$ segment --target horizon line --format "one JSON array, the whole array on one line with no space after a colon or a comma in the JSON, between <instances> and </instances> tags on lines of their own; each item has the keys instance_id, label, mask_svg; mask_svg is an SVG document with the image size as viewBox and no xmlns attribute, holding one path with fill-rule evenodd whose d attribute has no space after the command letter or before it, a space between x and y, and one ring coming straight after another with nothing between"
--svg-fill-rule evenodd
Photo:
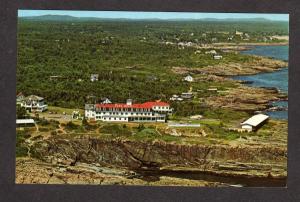
<instances>
[{"instance_id":1,"label":"horizon line","mask_svg":"<svg viewBox=\"0 0 300 202\"><path fill-rule=\"evenodd\" d=\"M130 19L134 20L149 19L170 20L191 19L189 20L214 19L220 20L233 19L254 19L261 18L272 21L282 21L289 22L289 14L279 14L257 13L221 13L191 12L156 12L134 11L85 11L63 10L26 10L18 9L18 17L38 17L47 15L68 16L78 18L92 18L115 19Z\"/></svg>"}]
</instances>

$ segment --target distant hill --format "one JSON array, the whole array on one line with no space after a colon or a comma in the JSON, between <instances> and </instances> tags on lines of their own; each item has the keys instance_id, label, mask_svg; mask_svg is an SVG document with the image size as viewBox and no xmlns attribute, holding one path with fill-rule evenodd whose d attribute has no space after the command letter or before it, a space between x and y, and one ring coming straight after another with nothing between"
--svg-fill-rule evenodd
<instances>
[{"instance_id":1,"label":"distant hill","mask_svg":"<svg viewBox=\"0 0 300 202\"><path fill-rule=\"evenodd\" d=\"M210 18L206 18L202 20L207 21L257 21L266 22L273 21L265 18L238 18L240 19L234 18L228 18L222 19Z\"/></svg>"},{"instance_id":2,"label":"distant hill","mask_svg":"<svg viewBox=\"0 0 300 202\"><path fill-rule=\"evenodd\" d=\"M41 15L43 16L38 16L18 17L23 20L38 21L201 21L222 22L274 22L274 21L264 18L239 18L241 19L233 18L219 19L213 18L193 19L160 19L156 18L148 19L139 19L119 18L107 18L87 17L76 17L68 15Z\"/></svg>"},{"instance_id":3,"label":"distant hill","mask_svg":"<svg viewBox=\"0 0 300 202\"><path fill-rule=\"evenodd\" d=\"M79 19L76 17L71 16L67 15L43 15L41 16L34 16L24 17L20 17L21 19L32 20L36 20L41 21L39 20L52 21L71 21Z\"/></svg>"}]
</instances>

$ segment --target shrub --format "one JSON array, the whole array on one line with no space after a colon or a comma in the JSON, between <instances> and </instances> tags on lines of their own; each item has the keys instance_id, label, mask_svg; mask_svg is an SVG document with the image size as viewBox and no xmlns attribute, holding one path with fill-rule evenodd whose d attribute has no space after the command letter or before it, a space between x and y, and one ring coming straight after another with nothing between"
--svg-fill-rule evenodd
<instances>
[{"instance_id":1,"label":"shrub","mask_svg":"<svg viewBox=\"0 0 300 202\"><path fill-rule=\"evenodd\" d=\"M55 131L51 131L51 135L55 136L56 134L57 136L57 132Z\"/></svg>"},{"instance_id":2,"label":"shrub","mask_svg":"<svg viewBox=\"0 0 300 202\"><path fill-rule=\"evenodd\" d=\"M25 144L25 139L29 138L30 136L29 134L23 131L17 131L16 140L16 157L22 157L27 156L28 149Z\"/></svg>"},{"instance_id":3,"label":"shrub","mask_svg":"<svg viewBox=\"0 0 300 202\"><path fill-rule=\"evenodd\" d=\"M139 132L145 129L145 128L144 124L139 124L139 126L137 128Z\"/></svg>"},{"instance_id":4,"label":"shrub","mask_svg":"<svg viewBox=\"0 0 300 202\"><path fill-rule=\"evenodd\" d=\"M87 120L85 119L82 120L82 125L81 125L83 130L95 130L97 127L97 125L93 125L89 124Z\"/></svg>"},{"instance_id":5,"label":"shrub","mask_svg":"<svg viewBox=\"0 0 300 202\"><path fill-rule=\"evenodd\" d=\"M44 126L46 126L50 124L50 122L44 118L40 119L38 119L38 121L39 125Z\"/></svg>"},{"instance_id":6,"label":"shrub","mask_svg":"<svg viewBox=\"0 0 300 202\"><path fill-rule=\"evenodd\" d=\"M108 125L104 125L101 129L100 127L100 132L103 133L115 135L131 135L132 132L127 127L125 128L120 126L120 125L115 124L112 124Z\"/></svg>"},{"instance_id":7,"label":"shrub","mask_svg":"<svg viewBox=\"0 0 300 202\"><path fill-rule=\"evenodd\" d=\"M79 126L75 124L71 121L69 122L65 125L65 128L68 130L74 130L78 129Z\"/></svg>"},{"instance_id":8,"label":"shrub","mask_svg":"<svg viewBox=\"0 0 300 202\"><path fill-rule=\"evenodd\" d=\"M46 127L39 127L39 131L42 132L48 132L50 129Z\"/></svg>"},{"instance_id":9,"label":"shrub","mask_svg":"<svg viewBox=\"0 0 300 202\"><path fill-rule=\"evenodd\" d=\"M16 157L23 157L27 156L28 150L28 148L21 145L17 145L16 148Z\"/></svg>"},{"instance_id":10,"label":"shrub","mask_svg":"<svg viewBox=\"0 0 300 202\"><path fill-rule=\"evenodd\" d=\"M89 124L85 118L83 119L82 120L82 126L88 126Z\"/></svg>"},{"instance_id":11,"label":"shrub","mask_svg":"<svg viewBox=\"0 0 300 202\"><path fill-rule=\"evenodd\" d=\"M133 136L135 138L133 139L140 140L153 140L161 136L159 134L155 129L145 128L143 129L138 132Z\"/></svg>"}]
</instances>

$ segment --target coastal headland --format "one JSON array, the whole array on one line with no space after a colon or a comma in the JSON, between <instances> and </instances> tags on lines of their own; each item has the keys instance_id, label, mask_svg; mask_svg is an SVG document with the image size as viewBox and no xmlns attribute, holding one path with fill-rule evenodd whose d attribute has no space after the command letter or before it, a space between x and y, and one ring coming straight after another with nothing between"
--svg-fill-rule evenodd
<instances>
[{"instance_id":1,"label":"coastal headland","mask_svg":"<svg viewBox=\"0 0 300 202\"><path fill-rule=\"evenodd\" d=\"M67 35L62 33L60 24L49 22L44 24L20 20L17 83L17 90L28 95L37 94L45 98L49 105L48 111L28 114L36 120L34 127L17 127L16 168L16 183L59 184L143 185L206 186L210 187L225 186L285 186L287 173L287 120L270 119L256 131L246 132L239 132L240 124L254 114L276 109L270 104L274 101L288 100L288 95L276 88L250 87L247 82L233 79L234 76L247 75L279 71L284 68L288 68L288 62L269 57L241 54L240 51L248 50L256 46L286 45L288 41L280 36L261 37L256 33L244 33L240 36L238 31L233 32L236 42L223 42L229 40L231 33L201 33L197 39L192 38L198 34L192 30L186 35L177 35L172 32L166 36L161 34L160 25L146 35L143 31L157 25L153 22L148 25L140 23L132 25L130 21L122 30L114 29L120 25L115 22L102 22L101 26L93 24L76 22L64 24L66 30L73 30ZM70 118L73 112L83 113L85 103L90 103L89 97L109 97L113 102L122 103L130 95L137 103L152 100L162 100L169 103L175 112L168 117L168 123L135 123L91 121ZM194 97L181 101L171 100L172 96L190 92ZM172 127L169 123L199 124L201 127ZM194 78L192 82L183 81L188 74ZM90 76L96 74L98 81L91 81ZM93 33L86 31L92 26ZM211 39L223 41L212 43ZM137 31L132 37L131 30ZM51 26L51 33L47 31Z\"/></svg>"}]
</instances>

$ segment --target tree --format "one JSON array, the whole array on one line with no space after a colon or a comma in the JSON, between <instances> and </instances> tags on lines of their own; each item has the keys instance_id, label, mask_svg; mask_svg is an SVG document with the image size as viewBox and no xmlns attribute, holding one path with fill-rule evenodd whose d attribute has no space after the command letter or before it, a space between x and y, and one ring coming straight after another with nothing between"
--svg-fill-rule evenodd
<instances>
[{"instance_id":1,"label":"tree","mask_svg":"<svg viewBox=\"0 0 300 202\"><path fill-rule=\"evenodd\" d=\"M82 121L82 126L89 126L88 122L87 122L86 118L83 118Z\"/></svg>"},{"instance_id":2,"label":"tree","mask_svg":"<svg viewBox=\"0 0 300 202\"><path fill-rule=\"evenodd\" d=\"M25 108L18 105L17 104L16 113L17 119L21 119L26 117L27 113Z\"/></svg>"}]
</instances>

